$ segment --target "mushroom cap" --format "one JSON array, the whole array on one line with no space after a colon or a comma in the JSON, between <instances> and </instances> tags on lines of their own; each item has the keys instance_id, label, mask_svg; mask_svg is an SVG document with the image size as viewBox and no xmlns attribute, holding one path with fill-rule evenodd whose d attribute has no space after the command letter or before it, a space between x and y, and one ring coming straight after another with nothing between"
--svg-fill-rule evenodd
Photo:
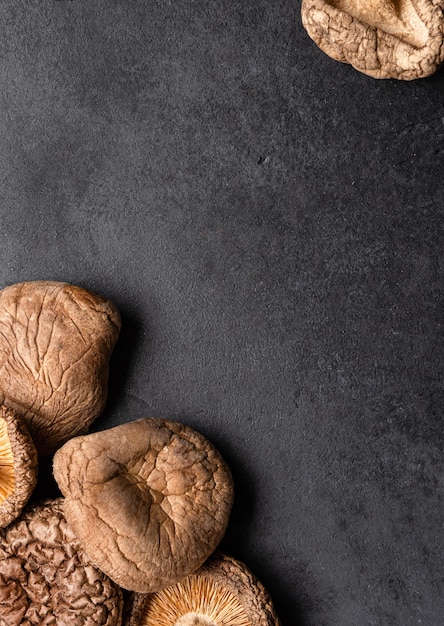
<instances>
[{"instance_id":1,"label":"mushroom cap","mask_svg":"<svg viewBox=\"0 0 444 626\"><path fill-rule=\"evenodd\" d=\"M336 60L349 63L357 70L374 78L391 78L410 80L426 77L435 72L444 61L444 2L440 0L404 0L400 3L395 0L303 0L301 12L303 24L309 35L324 52Z\"/></svg>"},{"instance_id":2,"label":"mushroom cap","mask_svg":"<svg viewBox=\"0 0 444 626\"><path fill-rule=\"evenodd\" d=\"M231 557L218 552L213 555L201 568L172 586L153 594L135 594L129 600L125 609L124 626L279 626L280 623L269 595L265 588L245 564Z\"/></svg>"},{"instance_id":3,"label":"mushroom cap","mask_svg":"<svg viewBox=\"0 0 444 626\"><path fill-rule=\"evenodd\" d=\"M0 626L7 626L55 624L59 626L121 626L123 600L121 590L102 572L93 566L82 550L76 537L64 518L61 498L27 507L21 517L0 533Z\"/></svg>"},{"instance_id":4,"label":"mushroom cap","mask_svg":"<svg viewBox=\"0 0 444 626\"><path fill-rule=\"evenodd\" d=\"M65 514L90 558L117 583L125 589L147 593L155 591L171 584L198 568L214 550L224 535L233 501L233 485L230 470L215 447L201 434L182 424L154 418L144 418L103 431L72 439L55 454L53 467L54 475L65 498Z\"/></svg>"},{"instance_id":5,"label":"mushroom cap","mask_svg":"<svg viewBox=\"0 0 444 626\"><path fill-rule=\"evenodd\" d=\"M0 528L3 528L19 516L30 496L36 484L38 463L37 452L30 435L24 423L14 411L4 406L0 406Z\"/></svg>"},{"instance_id":6,"label":"mushroom cap","mask_svg":"<svg viewBox=\"0 0 444 626\"><path fill-rule=\"evenodd\" d=\"M50 454L66 440L77 434L86 432L90 424L102 411L106 401L109 363L109 359L120 330L120 315L115 306L109 301L82 288L65 283L46 281L37 281L11 285L0 291L0 402L16 410L25 421L40 455Z\"/></svg>"}]
</instances>

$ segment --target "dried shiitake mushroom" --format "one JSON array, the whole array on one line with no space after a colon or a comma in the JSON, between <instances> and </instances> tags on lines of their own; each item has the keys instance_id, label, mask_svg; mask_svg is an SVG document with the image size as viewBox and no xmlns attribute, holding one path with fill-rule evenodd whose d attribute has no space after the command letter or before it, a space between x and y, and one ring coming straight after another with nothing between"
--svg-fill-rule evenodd
<instances>
[{"instance_id":1,"label":"dried shiitake mushroom","mask_svg":"<svg viewBox=\"0 0 444 626\"><path fill-rule=\"evenodd\" d=\"M172 586L153 594L135 594L129 600L129 607L123 626L279 626L279 621L269 595L263 586L243 563L230 557L217 552L200 569Z\"/></svg>"},{"instance_id":2,"label":"dried shiitake mushroom","mask_svg":"<svg viewBox=\"0 0 444 626\"><path fill-rule=\"evenodd\" d=\"M74 435L86 432L90 424L102 411L106 402L109 360L120 330L120 318L118 310L111 302L82 288L65 283L45 281L37 281L11 285L0 291L0 401L14 409L22 416L26 423L39 453L43 455L51 453L64 442Z\"/></svg>"},{"instance_id":3,"label":"dried shiitake mushroom","mask_svg":"<svg viewBox=\"0 0 444 626\"><path fill-rule=\"evenodd\" d=\"M30 496L36 484L38 463L36 450L26 426L14 411L4 406L0 406L0 528L3 528L19 516Z\"/></svg>"},{"instance_id":4,"label":"dried shiitake mushroom","mask_svg":"<svg viewBox=\"0 0 444 626\"><path fill-rule=\"evenodd\" d=\"M375 78L392 78L410 80L425 77L435 72L444 60L444 0L302 0L302 21L309 35L322 50L336 60L349 63L358 70Z\"/></svg>"},{"instance_id":5,"label":"dried shiitake mushroom","mask_svg":"<svg viewBox=\"0 0 444 626\"><path fill-rule=\"evenodd\" d=\"M0 533L0 626L38 625L77 626L120 626L122 617L122 606L123 602L121 590L106 575L93 565L82 550L77 539L64 518L61 498L27 507L20 518Z\"/></svg>"},{"instance_id":6,"label":"dried shiitake mushroom","mask_svg":"<svg viewBox=\"0 0 444 626\"><path fill-rule=\"evenodd\" d=\"M233 500L233 489L231 473L218 451L205 437L185 425L156 418L144 418L103 431L75 438L65 444L54 456L54 475L65 498L64 510L67 518L90 558L117 583L125 589L147 593L158 590L175 582L198 568L215 549L225 532Z\"/></svg>"}]
</instances>

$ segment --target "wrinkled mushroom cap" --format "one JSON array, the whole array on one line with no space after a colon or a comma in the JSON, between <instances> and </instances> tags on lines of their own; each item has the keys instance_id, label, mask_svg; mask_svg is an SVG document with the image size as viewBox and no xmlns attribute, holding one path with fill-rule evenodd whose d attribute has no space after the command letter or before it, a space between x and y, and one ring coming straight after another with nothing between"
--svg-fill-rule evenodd
<instances>
[{"instance_id":1,"label":"wrinkled mushroom cap","mask_svg":"<svg viewBox=\"0 0 444 626\"><path fill-rule=\"evenodd\" d=\"M120 330L120 316L115 306L109 301L82 288L65 283L45 281L37 281L12 285L0 291L0 401L14 409L23 417L40 454L50 454L66 440L77 434L86 432L90 424L102 411L106 402L109 360Z\"/></svg>"},{"instance_id":2,"label":"wrinkled mushroom cap","mask_svg":"<svg viewBox=\"0 0 444 626\"><path fill-rule=\"evenodd\" d=\"M21 517L0 533L0 626L38 625L77 626L121 626L123 600L121 590L102 572L92 565L81 548L77 539L64 518L61 499L27 507Z\"/></svg>"},{"instance_id":3,"label":"wrinkled mushroom cap","mask_svg":"<svg viewBox=\"0 0 444 626\"><path fill-rule=\"evenodd\" d=\"M268 592L244 563L221 553L216 553L198 570L174 585L154 594L135 594L128 599L123 626L279 626L279 621Z\"/></svg>"},{"instance_id":4,"label":"wrinkled mushroom cap","mask_svg":"<svg viewBox=\"0 0 444 626\"><path fill-rule=\"evenodd\" d=\"M392 78L409 80L426 77L435 72L444 60L444 4L441 0L361 0L302 0L302 22L309 35L324 52L336 60L349 63L357 70L375 78Z\"/></svg>"},{"instance_id":5,"label":"wrinkled mushroom cap","mask_svg":"<svg viewBox=\"0 0 444 626\"><path fill-rule=\"evenodd\" d=\"M214 550L225 532L233 500L233 489L231 473L219 453L205 437L185 425L154 418L146 418L118 426L108 430L76 438L66 443L54 456L54 475L65 498L65 514L91 559L118 584L125 589L149 593L173 583L198 568Z\"/></svg>"},{"instance_id":6,"label":"wrinkled mushroom cap","mask_svg":"<svg viewBox=\"0 0 444 626\"><path fill-rule=\"evenodd\" d=\"M18 517L29 498L36 484L38 463L36 450L28 430L17 414L11 409L0 405L0 528L3 528Z\"/></svg>"}]
</instances>

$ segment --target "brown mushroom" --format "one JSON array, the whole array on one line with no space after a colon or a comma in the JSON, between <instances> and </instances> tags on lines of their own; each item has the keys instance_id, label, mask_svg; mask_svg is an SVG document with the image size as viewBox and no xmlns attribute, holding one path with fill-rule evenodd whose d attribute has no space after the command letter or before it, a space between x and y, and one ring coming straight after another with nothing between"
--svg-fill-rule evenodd
<instances>
[{"instance_id":1,"label":"brown mushroom","mask_svg":"<svg viewBox=\"0 0 444 626\"><path fill-rule=\"evenodd\" d=\"M65 498L65 514L92 561L96 564L123 588L146 593L158 590L173 583L198 568L215 549L225 532L233 500L233 489L230 471L219 453L203 435L182 424L153 418L145 418L71 440L58 450L54 458L54 475Z\"/></svg>"},{"instance_id":2,"label":"brown mushroom","mask_svg":"<svg viewBox=\"0 0 444 626\"><path fill-rule=\"evenodd\" d=\"M90 424L102 411L106 403L109 359L120 330L120 316L115 306L109 301L82 288L59 282L37 281L12 285L0 291L0 401L14 409L23 417L40 454L49 454L69 438L77 434L86 432Z\"/></svg>"},{"instance_id":3,"label":"brown mushroom","mask_svg":"<svg viewBox=\"0 0 444 626\"><path fill-rule=\"evenodd\" d=\"M425 77L435 72L444 60L444 2L440 0L302 0L302 21L309 35L324 52L336 60L349 63L357 70L375 78L392 78L410 80Z\"/></svg>"},{"instance_id":4,"label":"brown mushroom","mask_svg":"<svg viewBox=\"0 0 444 626\"><path fill-rule=\"evenodd\" d=\"M19 516L30 496L36 484L38 463L36 450L28 430L17 414L11 409L0 405L0 528L3 528Z\"/></svg>"},{"instance_id":5,"label":"brown mushroom","mask_svg":"<svg viewBox=\"0 0 444 626\"><path fill-rule=\"evenodd\" d=\"M61 498L27 507L20 518L0 533L0 626L36 625L79 626L121 626L123 600L121 590L102 572L94 567L81 549L78 541L63 515Z\"/></svg>"},{"instance_id":6,"label":"brown mushroom","mask_svg":"<svg viewBox=\"0 0 444 626\"><path fill-rule=\"evenodd\" d=\"M231 557L219 553L214 555L198 570L176 584L154 594L135 594L129 600L123 626L279 626L279 621L269 595L264 587L243 563Z\"/></svg>"}]
</instances>

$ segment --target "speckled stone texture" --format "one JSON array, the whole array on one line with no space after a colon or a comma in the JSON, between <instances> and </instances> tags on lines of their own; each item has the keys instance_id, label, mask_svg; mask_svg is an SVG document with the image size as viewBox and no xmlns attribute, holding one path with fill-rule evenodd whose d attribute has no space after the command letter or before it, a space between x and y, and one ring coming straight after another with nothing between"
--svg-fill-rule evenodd
<instances>
[{"instance_id":1,"label":"speckled stone texture","mask_svg":"<svg viewBox=\"0 0 444 626\"><path fill-rule=\"evenodd\" d=\"M443 281L444 71L414 82L376 81L326 57L310 39L301 24L300 3L287 0L94 1L4 0L0 5L0 193L0 285L35 279L66 280L112 299L123 315L122 331L111 360L110 396L105 412L92 426L97 430L148 414L188 423L215 443L232 469L237 496L223 549L246 563L269 590L283 626L441 626L444 612L442 531Z\"/></svg>"}]
</instances>

